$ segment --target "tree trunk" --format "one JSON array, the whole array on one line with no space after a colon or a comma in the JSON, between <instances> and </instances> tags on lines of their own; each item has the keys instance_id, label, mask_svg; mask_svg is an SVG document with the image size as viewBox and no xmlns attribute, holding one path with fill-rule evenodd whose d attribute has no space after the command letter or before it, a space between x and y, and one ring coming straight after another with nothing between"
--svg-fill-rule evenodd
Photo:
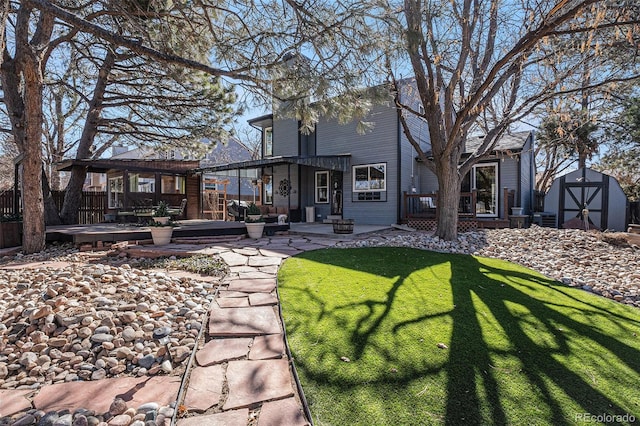
<instances>
[{"instance_id":1,"label":"tree trunk","mask_svg":"<svg viewBox=\"0 0 640 426\"><path fill-rule=\"evenodd\" d=\"M42 85L43 79L39 65L35 60L24 67L25 130L24 157L22 164L22 189L23 211L23 251L28 254L43 250L45 246L45 236L44 203L42 189L42 125L43 121L42 112Z\"/></svg>"},{"instance_id":2,"label":"tree trunk","mask_svg":"<svg viewBox=\"0 0 640 426\"><path fill-rule=\"evenodd\" d=\"M42 190L44 202L45 225L58 225L62 224L57 207L53 199L51 192L51 188L43 166L42 175Z\"/></svg>"},{"instance_id":3,"label":"tree trunk","mask_svg":"<svg viewBox=\"0 0 640 426\"><path fill-rule=\"evenodd\" d=\"M63 224L77 224L79 220L78 212L80 208L83 187L87 172L85 167L80 167L74 166L72 170L70 178L66 188L63 208L60 216Z\"/></svg>"},{"instance_id":4,"label":"tree trunk","mask_svg":"<svg viewBox=\"0 0 640 426\"><path fill-rule=\"evenodd\" d=\"M457 240L458 211L461 189L461 184L458 171L457 164L450 164L451 162L446 159L441 162L437 175L439 187L438 198L438 214L436 235L440 238L447 241L453 241Z\"/></svg>"}]
</instances>

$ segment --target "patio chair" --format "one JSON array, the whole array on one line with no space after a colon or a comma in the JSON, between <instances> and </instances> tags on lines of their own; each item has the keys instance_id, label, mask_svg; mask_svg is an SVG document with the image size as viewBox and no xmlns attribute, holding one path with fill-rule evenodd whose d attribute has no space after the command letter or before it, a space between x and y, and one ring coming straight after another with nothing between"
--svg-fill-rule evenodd
<instances>
[{"instance_id":1,"label":"patio chair","mask_svg":"<svg viewBox=\"0 0 640 426\"><path fill-rule=\"evenodd\" d=\"M234 200L227 202L227 207L228 217L233 219L235 221L242 221L245 219L247 207L242 205L243 202L238 203Z\"/></svg>"},{"instance_id":2,"label":"patio chair","mask_svg":"<svg viewBox=\"0 0 640 426\"><path fill-rule=\"evenodd\" d=\"M176 207L169 207L168 212L171 217L182 216L184 212L185 207L186 209L187 199L185 198L181 200L180 206Z\"/></svg>"}]
</instances>

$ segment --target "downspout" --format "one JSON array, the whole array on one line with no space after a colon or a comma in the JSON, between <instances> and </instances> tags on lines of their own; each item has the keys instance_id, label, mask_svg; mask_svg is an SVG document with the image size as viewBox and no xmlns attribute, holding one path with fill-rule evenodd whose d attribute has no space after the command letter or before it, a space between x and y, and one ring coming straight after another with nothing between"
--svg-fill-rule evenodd
<instances>
[{"instance_id":1,"label":"downspout","mask_svg":"<svg viewBox=\"0 0 640 426\"><path fill-rule=\"evenodd\" d=\"M287 162L287 180L289 183L289 189L287 197L288 203L287 211L289 212L288 217L288 224L290 228L291 222L291 187L292 187L291 183L291 179L290 172L291 164Z\"/></svg>"},{"instance_id":2,"label":"downspout","mask_svg":"<svg viewBox=\"0 0 640 426\"><path fill-rule=\"evenodd\" d=\"M534 192L536 171L534 151L534 144L535 140L533 130L530 134L530 148L529 152L530 156L530 165L529 169L530 177L530 184L532 189L529 192L529 204L532 211L534 210L535 206L534 207L535 199Z\"/></svg>"},{"instance_id":3,"label":"downspout","mask_svg":"<svg viewBox=\"0 0 640 426\"><path fill-rule=\"evenodd\" d=\"M238 179L238 212L240 212L241 200L241 185L240 168L237 169Z\"/></svg>"},{"instance_id":4,"label":"downspout","mask_svg":"<svg viewBox=\"0 0 640 426\"><path fill-rule=\"evenodd\" d=\"M402 184L401 180L402 176L402 129L401 125L400 120L396 113L397 135L397 175L396 208L396 223L399 224L401 223L402 205L401 200L402 188ZM411 164L413 168L413 158L411 158Z\"/></svg>"}]
</instances>

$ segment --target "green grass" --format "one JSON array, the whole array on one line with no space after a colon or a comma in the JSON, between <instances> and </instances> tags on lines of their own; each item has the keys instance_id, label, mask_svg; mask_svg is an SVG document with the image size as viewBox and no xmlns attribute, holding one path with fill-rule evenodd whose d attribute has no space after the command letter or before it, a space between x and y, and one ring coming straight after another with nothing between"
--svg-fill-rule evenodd
<instances>
[{"instance_id":1,"label":"green grass","mask_svg":"<svg viewBox=\"0 0 640 426\"><path fill-rule=\"evenodd\" d=\"M421 425L430 424L471 425L476 424L545 425L581 424L581 413L640 416L640 311L560 284L523 267L499 260L396 248L362 248L311 251L286 260L279 273L279 288L290 347L316 425ZM449 348L441 349L436 344L443 343Z\"/></svg>"}]
</instances>

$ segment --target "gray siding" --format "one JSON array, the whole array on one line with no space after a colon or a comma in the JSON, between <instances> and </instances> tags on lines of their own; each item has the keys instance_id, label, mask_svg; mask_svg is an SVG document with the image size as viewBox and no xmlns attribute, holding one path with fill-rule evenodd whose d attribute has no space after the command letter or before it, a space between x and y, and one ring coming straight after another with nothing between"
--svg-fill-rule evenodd
<instances>
[{"instance_id":1,"label":"gray siding","mask_svg":"<svg viewBox=\"0 0 640 426\"><path fill-rule=\"evenodd\" d=\"M420 163L416 161L418 155L416 150L411 144L404 131L403 127L399 122L401 163L400 188L400 198L401 208L404 207L403 198L404 193L411 193L414 188L417 193L421 192L423 187L422 177L428 170ZM413 114L405 112L404 115L412 137L419 141L421 149L425 152L431 150L429 133L427 121ZM402 100L405 104L410 105L414 110L418 111L421 104L415 87L408 85L404 85L401 90ZM405 212L401 210L401 216L403 217ZM437 189L437 182L433 187Z\"/></svg>"},{"instance_id":2,"label":"gray siding","mask_svg":"<svg viewBox=\"0 0 640 426\"><path fill-rule=\"evenodd\" d=\"M400 201L397 191L399 181L398 158L398 129L396 111L390 106L375 106L366 121L375 123L374 130L360 135L356 130L357 123L353 122L343 125L338 124L335 120L327 121L323 120L317 126L316 134L317 140L317 155L324 155L351 154L351 169L344 174L343 181L343 217L353 219L358 223L389 225L398 221L397 208ZM353 166L386 162L386 201L354 201L354 193L352 192L353 178L352 174Z\"/></svg>"},{"instance_id":3,"label":"gray siding","mask_svg":"<svg viewBox=\"0 0 640 426\"><path fill-rule=\"evenodd\" d=\"M504 188L506 188L510 191L515 191L514 202L519 203L515 198L520 198L520 187L518 179L520 168L519 154L513 157L515 158L509 157L498 159L498 169L500 185L499 186L499 194L498 198L499 202L498 211L501 218L505 218L504 205ZM507 212L507 214L511 214L511 212Z\"/></svg>"},{"instance_id":4,"label":"gray siding","mask_svg":"<svg viewBox=\"0 0 640 426\"><path fill-rule=\"evenodd\" d=\"M535 177L533 155L533 133L527 140L521 153L520 162L520 204L524 209L524 213L527 214L531 212L533 204L533 193L535 182Z\"/></svg>"},{"instance_id":5,"label":"gray siding","mask_svg":"<svg viewBox=\"0 0 640 426\"><path fill-rule=\"evenodd\" d=\"M285 165L280 166L275 166L273 169L273 185L274 199L273 206L287 206L289 201L287 195L280 192L280 184L286 179L290 178L291 185L290 196L291 209L297 209L300 205L299 200L300 190L300 186L298 183L298 167L294 165L289 166Z\"/></svg>"},{"instance_id":6,"label":"gray siding","mask_svg":"<svg viewBox=\"0 0 640 426\"><path fill-rule=\"evenodd\" d=\"M273 156L285 156L298 155L298 145L299 141L298 136L298 121L293 119L279 119L274 120L273 133Z\"/></svg>"}]
</instances>

